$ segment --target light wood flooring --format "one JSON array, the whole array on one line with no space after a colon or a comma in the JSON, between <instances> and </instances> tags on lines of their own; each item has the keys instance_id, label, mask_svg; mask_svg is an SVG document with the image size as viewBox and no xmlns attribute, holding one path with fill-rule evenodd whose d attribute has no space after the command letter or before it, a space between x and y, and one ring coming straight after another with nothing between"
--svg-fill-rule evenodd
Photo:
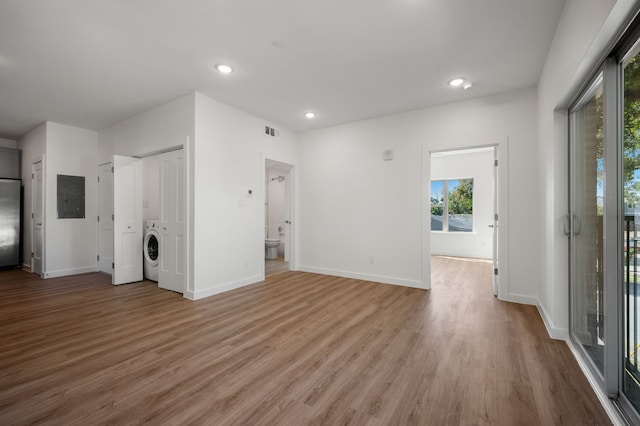
<instances>
[{"instance_id":1,"label":"light wood flooring","mask_svg":"<svg viewBox=\"0 0 640 426\"><path fill-rule=\"evenodd\" d=\"M264 282L193 302L148 281L120 286L110 286L110 277L98 273L43 280L19 270L0 272L0 424L118 425L122 424L285 425L325 424L410 425L608 425L607 418L565 343L549 339L535 307L499 302L490 293L490 264L435 257L433 287L430 291L299 272L286 272L270 277Z\"/></svg>"},{"instance_id":2,"label":"light wood flooring","mask_svg":"<svg viewBox=\"0 0 640 426\"><path fill-rule=\"evenodd\" d=\"M280 256L276 259L265 259L265 277L269 277L289 270L288 262L285 261L283 256Z\"/></svg>"}]
</instances>

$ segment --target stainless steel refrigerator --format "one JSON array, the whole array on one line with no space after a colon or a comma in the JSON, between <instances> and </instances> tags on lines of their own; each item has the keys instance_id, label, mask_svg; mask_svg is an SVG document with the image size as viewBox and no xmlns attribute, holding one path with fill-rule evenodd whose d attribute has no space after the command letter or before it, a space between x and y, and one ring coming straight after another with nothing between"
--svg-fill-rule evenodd
<instances>
[{"instance_id":1,"label":"stainless steel refrigerator","mask_svg":"<svg viewBox=\"0 0 640 426\"><path fill-rule=\"evenodd\" d=\"M12 267L20 265L20 237L21 231L20 227L21 219L21 181L16 179L0 179L0 268Z\"/></svg>"}]
</instances>

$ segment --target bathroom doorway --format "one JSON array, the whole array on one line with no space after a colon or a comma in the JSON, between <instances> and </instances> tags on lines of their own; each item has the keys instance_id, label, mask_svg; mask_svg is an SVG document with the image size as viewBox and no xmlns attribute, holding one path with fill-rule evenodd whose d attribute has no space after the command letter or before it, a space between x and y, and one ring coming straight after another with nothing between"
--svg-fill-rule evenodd
<instances>
[{"instance_id":1,"label":"bathroom doorway","mask_svg":"<svg viewBox=\"0 0 640 426\"><path fill-rule=\"evenodd\" d=\"M292 165L269 159L265 159L265 227L264 231L265 257L265 277L273 275L290 270L292 262L292 248L293 240L292 236L293 194L293 169Z\"/></svg>"}]
</instances>

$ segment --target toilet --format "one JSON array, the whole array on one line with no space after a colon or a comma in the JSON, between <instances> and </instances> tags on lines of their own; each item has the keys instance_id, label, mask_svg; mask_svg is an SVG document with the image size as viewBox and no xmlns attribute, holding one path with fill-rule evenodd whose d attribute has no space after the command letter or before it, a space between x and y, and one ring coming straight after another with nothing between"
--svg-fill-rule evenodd
<instances>
[{"instance_id":1,"label":"toilet","mask_svg":"<svg viewBox=\"0 0 640 426\"><path fill-rule=\"evenodd\" d=\"M268 238L268 228L269 227L265 226L265 259L278 259L278 253L277 251L280 243L280 239L272 239Z\"/></svg>"},{"instance_id":2,"label":"toilet","mask_svg":"<svg viewBox=\"0 0 640 426\"><path fill-rule=\"evenodd\" d=\"M278 248L280 244L280 240L278 239L271 239L267 238L266 240L265 238L265 258L268 259L277 259L278 257Z\"/></svg>"}]
</instances>

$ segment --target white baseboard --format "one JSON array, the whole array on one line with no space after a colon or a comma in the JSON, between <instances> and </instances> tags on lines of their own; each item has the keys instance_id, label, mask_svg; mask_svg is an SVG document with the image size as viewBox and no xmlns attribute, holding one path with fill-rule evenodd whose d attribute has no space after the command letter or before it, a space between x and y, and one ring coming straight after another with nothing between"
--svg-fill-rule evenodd
<instances>
[{"instance_id":1,"label":"white baseboard","mask_svg":"<svg viewBox=\"0 0 640 426\"><path fill-rule=\"evenodd\" d=\"M552 339L561 340L567 341L569 337L568 329L555 326L550 317L542 305L538 302L536 306L545 326L547 332Z\"/></svg>"},{"instance_id":2,"label":"white baseboard","mask_svg":"<svg viewBox=\"0 0 640 426\"><path fill-rule=\"evenodd\" d=\"M431 255L438 256L464 258L476 259L487 260L491 261L492 259L491 254L487 255L486 253L474 252L462 253L458 251L451 251L451 252L444 250L445 251L439 250L432 250Z\"/></svg>"},{"instance_id":3,"label":"white baseboard","mask_svg":"<svg viewBox=\"0 0 640 426\"><path fill-rule=\"evenodd\" d=\"M43 274L43 278L53 278L74 275L88 273L92 272L96 272L96 265L89 266L80 268L66 269L62 270L48 271Z\"/></svg>"},{"instance_id":4,"label":"white baseboard","mask_svg":"<svg viewBox=\"0 0 640 426\"><path fill-rule=\"evenodd\" d=\"M506 302L522 304L529 305L533 305L533 306L537 305L538 301L535 297L525 295L513 294L508 294L504 297L499 299Z\"/></svg>"},{"instance_id":5,"label":"white baseboard","mask_svg":"<svg viewBox=\"0 0 640 426\"><path fill-rule=\"evenodd\" d=\"M195 291L185 291L183 294L184 297L191 300L196 300L208 297L213 295L232 290L248 285L256 283L264 280L264 276L256 275L249 277L237 281L223 284L201 290Z\"/></svg>"},{"instance_id":6,"label":"white baseboard","mask_svg":"<svg viewBox=\"0 0 640 426\"><path fill-rule=\"evenodd\" d=\"M348 278L382 283L416 288L426 289L421 281L392 277L375 275L346 271L298 265L297 270L305 272Z\"/></svg>"}]
</instances>

